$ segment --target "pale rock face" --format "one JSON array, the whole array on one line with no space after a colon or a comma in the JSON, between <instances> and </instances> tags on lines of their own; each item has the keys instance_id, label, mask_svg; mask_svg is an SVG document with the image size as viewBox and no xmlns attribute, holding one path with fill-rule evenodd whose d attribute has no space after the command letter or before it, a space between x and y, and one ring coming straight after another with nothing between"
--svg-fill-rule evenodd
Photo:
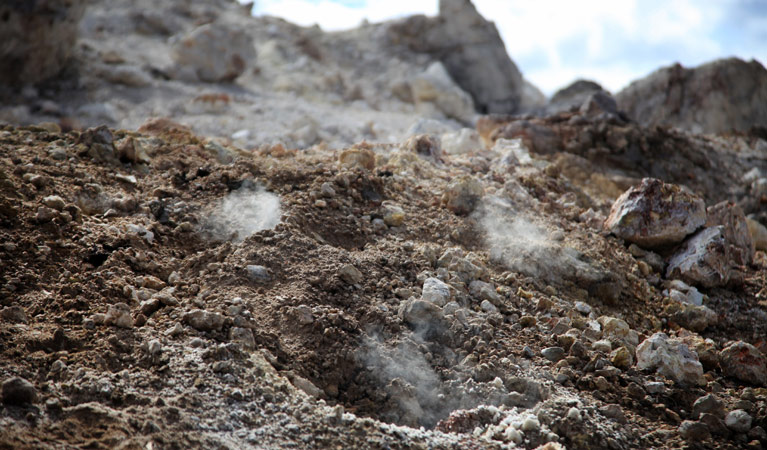
<instances>
[{"instance_id":1,"label":"pale rock face","mask_svg":"<svg viewBox=\"0 0 767 450\"><path fill-rule=\"evenodd\" d=\"M756 59L748 62L735 58L714 61L689 70L678 64L660 69L642 79L635 81L615 96L620 109L644 126L669 125L696 133L720 133L732 130L747 131L753 126L767 123L767 71Z\"/></svg>"},{"instance_id":2,"label":"pale rock face","mask_svg":"<svg viewBox=\"0 0 767 450\"><path fill-rule=\"evenodd\" d=\"M213 24L207 24L197 28L187 35L178 39L173 45L172 55L174 60L180 67L190 67L201 81L212 82L232 81L241 75L254 62L256 55L254 45L249 35L243 31L231 29L223 25Z\"/></svg>"},{"instance_id":3,"label":"pale rock face","mask_svg":"<svg viewBox=\"0 0 767 450\"><path fill-rule=\"evenodd\" d=\"M656 179L644 178L640 185L629 189L616 200L604 225L605 229L625 240L646 248L657 248L680 243L687 236L704 224L706 220L706 213L704 201L694 194L687 192L677 185L668 184Z\"/></svg>"},{"instance_id":4,"label":"pale rock face","mask_svg":"<svg viewBox=\"0 0 767 450\"><path fill-rule=\"evenodd\" d=\"M670 338L664 333L658 332L638 345L636 350L637 366L638 370L654 369L660 374L669 378L678 383L694 385L704 384L703 373L703 368L696 354L687 347L681 340Z\"/></svg>"},{"instance_id":5,"label":"pale rock face","mask_svg":"<svg viewBox=\"0 0 767 450\"><path fill-rule=\"evenodd\" d=\"M695 284L708 288L725 285L730 279L731 268L730 253L724 237L724 226L716 226L703 229L685 242L685 243L670 259L666 274L667 278L679 278L688 283Z\"/></svg>"},{"instance_id":6,"label":"pale rock face","mask_svg":"<svg viewBox=\"0 0 767 450\"><path fill-rule=\"evenodd\" d=\"M411 87L412 95L418 109L427 114L436 113L466 123L471 123L474 113L474 106L470 96L455 84L441 62L433 62L426 70L411 81Z\"/></svg>"}]
</instances>

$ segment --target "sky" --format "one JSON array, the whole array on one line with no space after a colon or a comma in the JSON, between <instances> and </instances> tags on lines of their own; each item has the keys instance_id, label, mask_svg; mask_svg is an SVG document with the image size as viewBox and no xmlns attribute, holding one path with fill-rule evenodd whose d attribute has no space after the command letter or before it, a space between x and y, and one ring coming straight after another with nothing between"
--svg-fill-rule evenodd
<instances>
[{"instance_id":1,"label":"sky","mask_svg":"<svg viewBox=\"0 0 767 450\"><path fill-rule=\"evenodd\" d=\"M591 79L613 92L661 67L678 62L689 68L722 57L737 56L746 60L755 59L767 65L767 0L474 0L474 4L484 17L495 22L512 58L526 78L548 95L578 79ZM291 22L306 26L318 24L325 30L340 30L356 27L364 19L374 22L415 14L436 15L438 0L256 0L254 15L266 14L282 17Z\"/></svg>"}]
</instances>

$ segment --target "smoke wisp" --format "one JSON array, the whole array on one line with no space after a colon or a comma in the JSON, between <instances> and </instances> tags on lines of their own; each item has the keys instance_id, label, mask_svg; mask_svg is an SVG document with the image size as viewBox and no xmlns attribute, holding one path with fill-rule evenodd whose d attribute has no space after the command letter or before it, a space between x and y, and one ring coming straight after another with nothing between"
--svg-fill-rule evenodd
<instances>
[{"instance_id":1,"label":"smoke wisp","mask_svg":"<svg viewBox=\"0 0 767 450\"><path fill-rule=\"evenodd\" d=\"M231 239L237 241L241 241L256 232L267 229L273 229L281 220L281 203L279 197L261 187L244 187L230 193L222 199L208 219L206 224L213 236L222 239Z\"/></svg>"}]
</instances>

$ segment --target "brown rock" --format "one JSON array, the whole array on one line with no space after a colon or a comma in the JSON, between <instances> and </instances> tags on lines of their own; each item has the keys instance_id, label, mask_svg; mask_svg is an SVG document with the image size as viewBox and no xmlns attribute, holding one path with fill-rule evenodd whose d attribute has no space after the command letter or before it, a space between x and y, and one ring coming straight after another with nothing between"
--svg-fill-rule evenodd
<instances>
[{"instance_id":1,"label":"brown rock","mask_svg":"<svg viewBox=\"0 0 767 450\"><path fill-rule=\"evenodd\" d=\"M752 345L738 340L721 351L719 357L720 363L723 373L727 376L735 378L739 380L761 386L767 385L767 358L758 350Z\"/></svg>"},{"instance_id":2,"label":"brown rock","mask_svg":"<svg viewBox=\"0 0 767 450\"><path fill-rule=\"evenodd\" d=\"M656 248L677 244L705 223L706 217L705 205L702 199L676 185L664 183L658 179L644 178L640 185L629 189L616 200L604 225L605 229L625 240L647 248Z\"/></svg>"},{"instance_id":3,"label":"brown rock","mask_svg":"<svg viewBox=\"0 0 767 450\"><path fill-rule=\"evenodd\" d=\"M700 285L707 288L725 285L729 281L732 265L728 246L725 241L724 235L725 231L723 225L702 230L686 241L684 245L671 257L666 273L667 278L680 279L690 284Z\"/></svg>"},{"instance_id":4,"label":"brown rock","mask_svg":"<svg viewBox=\"0 0 767 450\"><path fill-rule=\"evenodd\" d=\"M724 226L723 232L725 241L729 248L730 255L734 263L740 265L749 265L753 259L755 249L753 240L749 229L747 220L741 207L734 203L730 202L721 202L713 206L707 208L707 227L720 226Z\"/></svg>"}]
</instances>

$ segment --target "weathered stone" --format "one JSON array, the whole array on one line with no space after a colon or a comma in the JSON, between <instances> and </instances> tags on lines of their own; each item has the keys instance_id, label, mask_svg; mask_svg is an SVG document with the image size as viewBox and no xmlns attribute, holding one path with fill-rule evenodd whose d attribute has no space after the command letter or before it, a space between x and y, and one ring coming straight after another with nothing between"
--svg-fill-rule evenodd
<instances>
[{"instance_id":1,"label":"weathered stone","mask_svg":"<svg viewBox=\"0 0 767 450\"><path fill-rule=\"evenodd\" d=\"M372 171L375 167L375 155L373 151L365 148L358 148L352 147L341 152L339 156L339 165L346 168L353 168L357 167L366 169Z\"/></svg>"},{"instance_id":2,"label":"weathered stone","mask_svg":"<svg viewBox=\"0 0 767 450\"><path fill-rule=\"evenodd\" d=\"M429 328L438 324L444 315L442 309L433 303L424 300L416 299L411 299L406 302L402 313L402 317L406 322L419 328Z\"/></svg>"},{"instance_id":3,"label":"weathered stone","mask_svg":"<svg viewBox=\"0 0 767 450\"><path fill-rule=\"evenodd\" d=\"M341 278L341 279L350 284L356 284L361 283L364 279L363 274L354 266L350 264L346 264L339 269L338 274Z\"/></svg>"},{"instance_id":4,"label":"weathered stone","mask_svg":"<svg viewBox=\"0 0 767 450\"><path fill-rule=\"evenodd\" d=\"M175 62L181 66L191 68L201 81L212 82L232 81L239 77L256 58L255 49L251 37L243 31L231 29L224 25L213 23L200 26L185 36L177 39L173 44L172 55Z\"/></svg>"},{"instance_id":5,"label":"weathered stone","mask_svg":"<svg viewBox=\"0 0 767 450\"><path fill-rule=\"evenodd\" d=\"M3 403L14 405L25 405L34 403L37 399L37 392L33 384L22 378L18 377L14 377L3 381L1 389Z\"/></svg>"},{"instance_id":6,"label":"weathered stone","mask_svg":"<svg viewBox=\"0 0 767 450\"><path fill-rule=\"evenodd\" d=\"M78 24L83 15L87 2L83 0L50 0L46 1L8 1L0 3L0 16L2 20L0 31L0 84L34 84L57 75L65 66L71 55L78 36Z\"/></svg>"},{"instance_id":7,"label":"weathered stone","mask_svg":"<svg viewBox=\"0 0 767 450\"><path fill-rule=\"evenodd\" d=\"M756 385L763 386L767 385L767 358L754 346L745 342L738 341L731 344L722 350L719 355L719 362L723 372L727 376Z\"/></svg>"},{"instance_id":8,"label":"weathered stone","mask_svg":"<svg viewBox=\"0 0 767 450\"><path fill-rule=\"evenodd\" d=\"M713 394L708 394L697 399L693 404L692 417L697 420L703 414L712 414L718 417L723 418L725 414L725 408L723 402Z\"/></svg>"},{"instance_id":9,"label":"weathered stone","mask_svg":"<svg viewBox=\"0 0 767 450\"><path fill-rule=\"evenodd\" d=\"M557 362L565 357L565 350L561 347L548 347L541 350L541 355L548 360L553 362Z\"/></svg>"},{"instance_id":10,"label":"weathered stone","mask_svg":"<svg viewBox=\"0 0 767 450\"><path fill-rule=\"evenodd\" d=\"M466 215L471 213L476 208L484 194L484 190L481 183L474 178L469 176L464 176L452 182L448 187L442 198L442 203L450 210L456 214L461 215Z\"/></svg>"},{"instance_id":11,"label":"weathered stone","mask_svg":"<svg viewBox=\"0 0 767 450\"><path fill-rule=\"evenodd\" d=\"M707 413L702 413L699 420L701 423L705 423L709 428L710 432L715 435L726 435L730 434L730 433L724 422L723 418L718 417L715 415Z\"/></svg>"},{"instance_id":12,"label":"weathered stone","mask_svg":"<svg viewBox=\"0 0 767 450\"><path fill-rule=\"evenodd\" d=\"M638 370L654 369L660 374L682 384L699 385L704 383L702 366L696 354L690 350L681 340L670 338L664 333L658 332L640 343L636 350L637 366Z\"/></svg>"},{"instance_id":13,"label":"weathered stone","mask_svg":"<svg viewBox=\"0 0 767 450\"><path fill-rule=\"evenodd\" d=\"M740 409L736 409L727 414L725 418L725 425L731 430L737 433L747 433L751 428L752 421L752 417L745 411Z\"/></svg>"},{"instance_id":14,"label":"weathered stone","mask_svg":"<svg viewBox=\"0 0 767 450\"><path fill-rule=\"evenodd\" d=\"M749 265L753 259L755 249L753 240L749 230L748 223L741 207L734 203L730 202L721 202L713 206L707 208L707 227L720 226L724 226L723 233L724 239L729 248L729 254L733 262L738 265Z\"/></svg>"},{"instance_id":15,"label":"weathered stone","mask_svg":"<svg viewBox=\"0 0 767 450\"><path fill-rule=\"evenodd\" d=\"M629 369L634 363L634 359L632 354L626 347L622 346L610 352L610 360L613 365L618 368L625 370Z\"/></svg>"},{"instance_id":16,"label":"weathered stone","mask_svg":"<svg viewBox=\"0 0 767 450\"><path fill-rule=\"evenodd\" d=\"M422 292L421 299L436 304L434 305L443 306L450 300L450 289L447 284L436 278L427 278L424 282Z\"/></svg>"},{"instance_id":17,"label":"weathered stone","mask_svg":"<svg viewBox=\"0 0 767 450\"><path fill-rule=\"evenodd\" d=\"M252 330L248 328L238 327L232 327L229 334L229 337L231 341L239 343L244 349L250 350L254 349L256 344L254 336Z\"/></svg>"},{"instance_id":18,"label":"weathered stone","mask_svg":"<svg viewBox=\"0 0 767 450\"><path fill-rule=\"evenodd\" d=\"M686 420L679 426L679 432L681 437L689 441L702 441L710 438L711 434L708 426L704 423Z\"/></svg>"},{"instance_id":19,"label":"weathered stone","mask_svg":"<svg viewBox=\"0 0 767 450\"><path fill-rule=\"evenodd\" d=\"M442 160L442 153L441 144L438 138L430 135L417 135L409 138L403 145L402 149L408 152L416 154L427 158L434 162L438 162Z\"/></svg>"},{"instance_id":20,"label":"weathered stone","mask_svg":"<svg viewBox=\"0 0 767 450\"><path fill-rule=\"evenodd\" d=\"M748 218L747 221L747 225L754 244L756 250L767 251L767 227L766 227L754 219Z\"/></svg>"},{"instance_id":21,"label":"weathered stone","mask_svg":"<svg viewBox=\"0 0 767 450\"><path fill-rule=\"evenodd\" d=\"M383 214L383 218L384 222L387 226L394 227L401 226L404 222L405 217L405 213L403 209L397 205L389 204L384 204Z\"/></svg>"},{"instance_id":22,"label":"weathered stone","mask_svg":"<svg viewBox=\"0 0 767 450\"><path fill-rule=\"evenodd\" d=\"M24 309L21 306L15 305L14 306L4 307L0 312L0 318L4 321L14 323L28 323L28 317Z\"/></svg>"},{"instance_id":23,"label":"weathered stone","mask_svg":"<svg viewBox=\"0 0 767 450\"><path fill-rule=\"evenodd\" d=\"M498 306L501 302L501 298L496 291L493 285L489 283L478 280L473 280L469 285L469 293L473 296L481 300L486 300L490 301L493 305Z\"/></svg>"},{"instance_id":24,"label":"weathered stone","mask_svg":"<svg viewBox=\"0 0 767 450\"><path fill-rule=\"evenodd\" d=\"M644 178L640 185L630 189L620 196L613 205L609 216L605 222L605 229L625 240L647 248L656 248L677 244L705 223L706 215L705 205L702 199L673 184L668 184L656 179Z\"/></svg>"},{"instance_id":25,"label":"weathered stone","mask_svg":"<svg viewBox=\"0 0 767 450\"><path fill-rule=\"evenodd\" d=\"M105 324L112 325L123 328L132 328L134 324L130 312L130 307L126 304L121 302L109 306L104 322Z\"/></svg>"},{"instance_id":26,"label":"weathered stone","mask_svg":"<svg viewBox=\"0 0 767 450\"><path fill-rule=\"evenodd\" d=\"M482 150L483 146L481 142L478 134L474 129L464 128L455 132L447 133L441 135L441 145L444 153L451 155L456 155L469 153L475 151Z\"/></svg>"},{"instance_id":27,"label":"weathered stone","mask_svg":"<svg viewBox=\"0 0 767 450\"><path fill-rule=\"evenodd\" d=\"M212 331L221 329L224 323L225 318L221 314L198 309L196 309L184 314L183 318L184 322L196 329L202 331Z\"/></svg>"},{"instance_id":28,"label":"weathered stone","mask_svg":"<svg viewBox=\"0 0 767 450\"><path fill-rule=\"evenodd\" d=\"M748 62L735 58L717 60L689 70L678 64L660 69L642 79L635 81L616 95L619 108L644 126L669 125L696 133L721 133L733 130L748 131L751 127L767 123L767 71L756 59Z\"/></svg>"},{"instance_id":29,"label":"weathered stone","mask_svg":"<svg viewBox=\"0 0 767 450\"><path fill-rule=\"evenodd\" d=\"M731 265L729 247L725 242L723 226L705 228L697 233L685 242L683 246L670 258L666 273L666 278L679 278L688 283L700 285L707 288L715 287L724 285L729 281L731 273Z\"/></svg>"},{"instance_id":30,"label":"weathered stone","mask_svg":"<svg viewBox=\"0 0 767 450\"><path fill-rule=\"evenodd\" d=\"M712 310L705 306L698 306L686 303L684 304L676 304L671 306L672 310L667 310L670 314L674 322L689 330L697 332L701 332L710 326L715 325L718 321L718 315Z\"/></svg>"}]
</instances>

